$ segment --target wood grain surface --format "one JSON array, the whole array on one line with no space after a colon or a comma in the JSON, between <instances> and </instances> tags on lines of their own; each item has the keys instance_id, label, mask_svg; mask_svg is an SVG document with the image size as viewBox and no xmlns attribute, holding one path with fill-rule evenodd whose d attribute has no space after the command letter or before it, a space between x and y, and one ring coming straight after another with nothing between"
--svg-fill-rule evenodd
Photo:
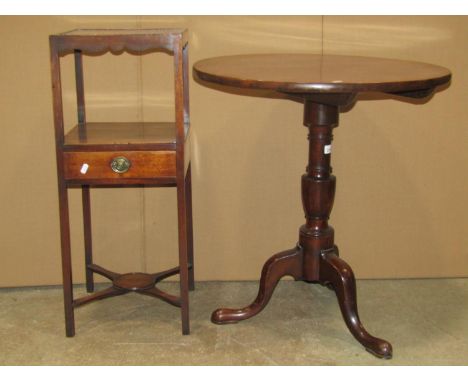
<instances>
[{"instance_id":1,"label":"wood grain surface","mask_svg":"<svg viewBox=\"0 0 468 382\"><path fill-rule=\"evenodd\" d=\"M248 55L224 56L201 60L194 65L194 73L200 80L226 85L244 88L266 89L284 92L303 93L326 92L349 92L353 93L373 91L384 92L395 92L428 89L449 82L452 73L444 67L419 62L367 57L331 55L301 54L252 54Z\"/></svg>"}]
</instances>

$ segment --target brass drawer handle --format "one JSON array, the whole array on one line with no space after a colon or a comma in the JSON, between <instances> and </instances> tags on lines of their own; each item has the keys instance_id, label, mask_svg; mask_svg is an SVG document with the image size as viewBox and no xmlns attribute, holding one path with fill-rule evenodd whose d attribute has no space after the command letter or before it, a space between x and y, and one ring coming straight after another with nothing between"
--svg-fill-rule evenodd
<instances>
[{"instance_id":1,"label":"brass drawer handle","mask_svg":"<svg viewBox=\"0 0 468 382\"><path fill-rule=\"evenodd\" d=\"M112 159L110 166L113 171L120 174L123 173L127 172L131 166L131 164L130 160L125 157L121 156Z\"/></svg>"}]
</instances>

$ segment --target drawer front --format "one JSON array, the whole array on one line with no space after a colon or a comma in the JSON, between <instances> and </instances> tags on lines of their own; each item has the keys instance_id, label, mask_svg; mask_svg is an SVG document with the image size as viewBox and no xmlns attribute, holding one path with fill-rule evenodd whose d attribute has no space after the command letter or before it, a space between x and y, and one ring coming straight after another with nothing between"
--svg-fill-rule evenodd
<instances>
[{"instance_id":1,"label":"drawer front","mask_svg":"<svg viewBox=\"0 0 468 382\"><path fill-rule=\"evenodd\" d=\"M176 171L176 156L174 151L159 151L155 152L141 151L125 151L121 152L64 152L64 179L69 180L111 179L147 179L156 178L175 177Z\"/></svg>"}]
</instances>

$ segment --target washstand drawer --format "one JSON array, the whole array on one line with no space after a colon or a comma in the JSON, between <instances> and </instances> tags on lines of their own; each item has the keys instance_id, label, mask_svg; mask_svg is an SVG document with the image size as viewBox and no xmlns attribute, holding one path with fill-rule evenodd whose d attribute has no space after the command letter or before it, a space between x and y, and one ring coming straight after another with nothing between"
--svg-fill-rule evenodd
<instances>
[{"instance_id":1,"label":"washstand drawer","mask_svg":"<svg viewBox=\"0 0 468 382\"><path fill-rule=\"evenodd\" d=\"M64 176L66 180L107 179L144 179L168 177L174 177L176 173L176 156L174 151L126 151L118 152L113 151L109 152L63 152L64 166Z\"/></svg>"}]
</instances>

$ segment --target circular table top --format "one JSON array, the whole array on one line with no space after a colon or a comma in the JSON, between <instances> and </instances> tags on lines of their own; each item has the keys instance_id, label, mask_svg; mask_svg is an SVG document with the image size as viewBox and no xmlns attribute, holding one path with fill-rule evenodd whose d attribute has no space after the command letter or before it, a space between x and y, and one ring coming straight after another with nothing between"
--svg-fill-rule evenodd
<instances>
[{"instance_id":1,"label":"circular table top","mask_svg":"<svg viewBox=\"0 0 468 382\"><path fill-rule=\"evenodd\" d=\"M214 83L243 88L263 89L291 93L352 93L372 91L390 93L430 89L450 81L451 72L444 67L418 62L368 57L329 55L301 54L256 54L215 57L198 61L193 68L195 75L202 80Z\"/></svg>"}]
</instances>

